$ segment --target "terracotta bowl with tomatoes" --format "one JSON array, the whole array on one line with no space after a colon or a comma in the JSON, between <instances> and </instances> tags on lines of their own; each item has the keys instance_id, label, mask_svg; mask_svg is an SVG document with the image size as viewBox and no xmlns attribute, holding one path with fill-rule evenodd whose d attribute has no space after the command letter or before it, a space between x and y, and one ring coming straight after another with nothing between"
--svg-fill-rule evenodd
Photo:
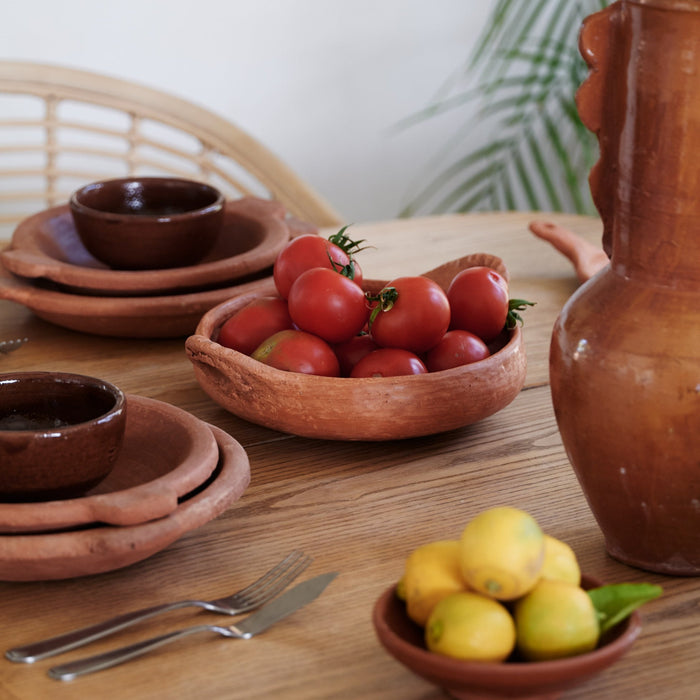
<instances>
[{"instance_id":1,"label":"terracotta bowl with tomatoes","mask_svg":"<svg viewBox=\"0 0 700 700\"><path fill-rule=\"evenodd\" d=\"M186 340L186 351L200 385L213 400L236 416L271 429L310 438L337 440L382 441L423 436L449 431L475 423L499 411L512 402L525 384L526 358L520 325L504 330L489 343L489 354L482 359L451 368L397 376L382 376L371 370L364 375L332 376L280 369L257 359L246 349L239 350L227 347L222 336L232 318L263 296L268 303L277 293L274 281L270 279L269 288L259 288L253 293L240 295L214 307L202 317L194 333ZM473 254L444 264L422 275L446 291L455 276L466 268L489 267L507 279L507 272L501 259L487 254ZM388 285L386 281L362 280L364 294L376 295ZM309 348L286 348L288 355L296 352L313 354ZM271 353L279 350L277 341L261 351ZM314 319L321 313L311 310ZM393 355L388 361L399 361Z\"/></svg>"}]
</instances>

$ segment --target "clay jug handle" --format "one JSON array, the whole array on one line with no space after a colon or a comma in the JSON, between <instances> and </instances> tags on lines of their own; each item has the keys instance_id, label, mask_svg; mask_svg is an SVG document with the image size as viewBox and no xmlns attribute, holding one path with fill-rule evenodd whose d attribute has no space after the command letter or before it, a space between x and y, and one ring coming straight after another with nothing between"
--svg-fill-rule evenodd
<instances>
[{"instance_id":1,"label":"clay jug handle","mask_svg":"<svg viewBox=\"0 0 700 700\"><path fill-rule=\"evenodd\" d=\"M619 25L619 6L615 4L586 18L583 23L579 37L579 50L589 68L589 75L576 93L576 103L582 123L598 137L600 158L590 171L589 180L592 197L603 222L603 248L610 257L612 244L612 213L617 177L617 164L615 160L615 144L619 135L620 111L625 109L624 86L618 86L615 92L607 87L615 80L616 29ZM622 93L622 102L616 95Z\"/></svg>"}]
</instances>

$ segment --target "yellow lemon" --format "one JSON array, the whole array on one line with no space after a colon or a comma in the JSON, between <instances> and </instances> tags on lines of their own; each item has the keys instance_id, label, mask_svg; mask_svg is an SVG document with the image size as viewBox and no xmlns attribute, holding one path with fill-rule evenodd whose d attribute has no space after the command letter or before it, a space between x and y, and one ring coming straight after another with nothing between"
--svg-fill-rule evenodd
<instances>
[{"instance_id":1,"label":"yellow lemon","mask_svg":"<svg viewBox=\"0 0 700 700\"><path fill-rule=\"evenodd\" d=\"M545 579L565 581L574 585L580 585L581 577L580 567L575 554L569 545L564 542L546 534L544 537L545 542L544 559L540 576Z\"/></svg>"},{"instance_id":2,"label":"yellow lemon","mask_svg":"<svg viewBox=\"0 0 700 700\"><path fill-rule=\"evenodd\" d=\"M425 630L425 640L427 648L432 652L462 660L491 661L502 661L508 657L515 647L516 633L513 618L503 604L493 599L471 592L462 592L449 595L436 604L428 620Z\"/></svg>"},{"instance_id":3,"label":"yellow lemon","mask_svg":"<svg viewBox=\"0 0 700 700\"><path fill-rule=\"evenodd\" d=\"M584 590L578 586L561 581L555 581L542 579L532 591L515 603L514 614L517 636L517 648L525 659L533 661L554 659L572 656L592 650L596 647L599 636L599 625L595 608L590 598Z\"/></svg>"},{"instance_id":4,"label":"yellow lemon","mask_svg":"<svg viewBox=\"0 0 700 700\"><path fill-rule=\"evenodd\" d=\"M403 575L397 583L396 588L396 595L400 600L404 601L406 600L405 591L405 580Z\"/></svg>"},{"instance_id":5,"label":"yellow lemon","mask_svg":"<svg viewBox=\"0 0 700 700\"><path fill-rule=\"evenodd\" d=\"M399 590L406 603L407 613L412 620L421 626L425 625L432 609L439 600L452 593L465 590L466 585L461 574L459 561L460 543L456 540L443 540L428 543L419 547L410 554L406 561L404 573L400 582Z\"/></svg>"},{"instance_id":6,"label":"yellow lemon","mask_svg":"<svg viewBox=\"0 0 700 700\"><path fill-rule=\"evenodd\" d=\"M461 569L465 580L472 589L499 600L513 600L527 593L535 584L539 578L544 556L544 534L534 518L522 510L504 506L486 510L474 517L464 529L461 538Z\"/></svg>"}]
</instances>

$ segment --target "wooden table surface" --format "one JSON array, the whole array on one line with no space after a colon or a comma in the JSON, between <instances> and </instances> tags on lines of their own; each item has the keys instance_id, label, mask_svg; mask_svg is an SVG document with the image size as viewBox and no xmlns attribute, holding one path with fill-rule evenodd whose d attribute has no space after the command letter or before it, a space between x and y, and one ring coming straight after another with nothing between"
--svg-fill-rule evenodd
<instances>
[{"instance_id":1,"label":"wooden table surface","mask_svg":"<svg viewBox=\"0 0 700 700\"><path fill-rule=\"evenodd\" d=\"M465 523L480 510L506 503L530 511L547 532L570 543L585 571L608 582L647 581L663 584L665 596L643 607L643 633L628 655L612 668L567 693L565 698L689 698L700 696L700 618L697 579L664 577L629 568L610 558L561 445L550 401L547 360L550 331L559 309L578 285L569 262L526 229L531 213L496 213L403 220L354 226L353 234L375 246L360 253L365 276L378 279L421 272L470 252L487 252L502 256L511 273L511 296L537 301L537 306L525 312L525 339L528 362L527 385L511 405L479 424L442 435L387 443L337 443L288 436L244 422L215 405L196 383L182 340L127 340L84 335L42 322L18 304L0 300L0 339L28 336L28 344L0 359L0 371L61 370L101 376L128 392L172 403L229 432L247 449L253 479L242 499L215 519L145 561L117 571L72 580L0 584L0 648L7 649L142 606L189 597L216 598L248 584L287 552L300 547L315 558L306 576L336 569L341 574L318 600L252 641L232 641L213 636L193 636L121 666L69 682L52 681L45 673L51 665L198 622L227 622L221 616L184 609L123 632L114 638L28 666L0 659L0 699L75 698L284 698L436 700L445 693L409 673L377 644L371 621L372 605L381 592L399 578L407 553L429 540L458 537ZM600 222L582 216L547 216L598 243Z\"/></svg>"}]
</instances>

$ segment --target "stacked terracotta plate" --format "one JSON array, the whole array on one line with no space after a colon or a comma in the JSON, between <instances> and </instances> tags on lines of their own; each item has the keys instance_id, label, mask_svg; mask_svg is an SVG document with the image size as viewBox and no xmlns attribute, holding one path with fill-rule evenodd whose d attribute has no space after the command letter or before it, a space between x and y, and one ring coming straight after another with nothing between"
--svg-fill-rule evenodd
<instances>
[{"instance_id":1,"label":"stacked terracotta plate","mask_svg":"<svg viewBox=\"0 0 700 700\"><path fill-rule=\"evenodd\" d=\"M79 498L37 503L0 503L0 580L19 581L59 579L99 573L133 564L163 549L187 532L213 519L241 497L250 480L250 466L245 450L228 434L167 403L129 394L127 398L127 420L124 442L116 464L109 476L90 492Z\"/></svg>"},{"instance_id":2,"label":"stacked terracotta plate","mask_svg":"<svg viewBox=\"0 0 700 700\"><path fill-rule=\"evenodd\" d=\"M224 226L214 247L202 262L188 267L141 271L123 271L111 269L88 253L77 234L68 205L50 208L23 221L14 232L9 249L0 253L0 297L25 305L41 318L73 330L102 335L125 337L183 337L192 333L203 313L217 304L237 294L259 289L263 293L274 290L271 274L272 266L277 255L287 242L293 229L282 205L268 200L248 197L226 203Z\"/></svg>"}]
</instances>

